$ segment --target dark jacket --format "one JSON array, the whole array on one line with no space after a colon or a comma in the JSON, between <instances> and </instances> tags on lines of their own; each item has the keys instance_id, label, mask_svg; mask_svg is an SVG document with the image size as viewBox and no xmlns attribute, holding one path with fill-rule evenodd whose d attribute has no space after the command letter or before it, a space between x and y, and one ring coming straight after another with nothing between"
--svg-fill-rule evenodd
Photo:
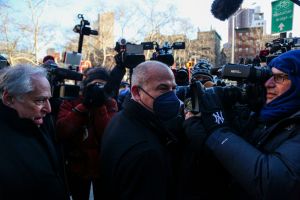
<instances>
[{"instance_id":1,"label":"dark jacket","mask_svg":"<svg viewBox=\"0 0 300 200\"><path fill-rule=\"evenodd\" d=\"M223 167L232 175L232 181L229 188L232 192L232 199L254 199L275 200L286 199L293 200L300 199L300 125L299 127L300 112L288 118L283 119L265 128L258 126L246 139L239 136L229 129L225 128L216 130L207 140L206 145L220 162Z\"/></svg>"},{"instance_id":2,"label":"dark jacket","mask_svg":"<svg viewBox=\"0 0 300 200\"><path fill-rule=\"evenodd\" d=\"M101 165L102 185L102 199L117 200L117 199L130 200L159 200L174 199L173 193L175 192L173 187L175 183L172 164L173 158L171 147L174 143L171 137L157 121L152 113L133 100L131 100L125 104L125 108L112 119L105 132L102 143L101 157L102 159Z\"/></svg>"},{"instance_id":3,"label":"dark jacket","mask_svg":"<svg viewBox=\"0 0 300 200\"><path fill-rule=\"evenodd\" d=\"M0 199L3 200L25 199L38 200L54 200L52 199L59 200L68 199L64 180L63 165L62 159L59 148L54 141L54 133L53 124L48 115L44 119L44 124L38 128L33 122L27 119L20 119L16 111L4 105L0 101L0 186Z\"/></svg>"}]
</instances>

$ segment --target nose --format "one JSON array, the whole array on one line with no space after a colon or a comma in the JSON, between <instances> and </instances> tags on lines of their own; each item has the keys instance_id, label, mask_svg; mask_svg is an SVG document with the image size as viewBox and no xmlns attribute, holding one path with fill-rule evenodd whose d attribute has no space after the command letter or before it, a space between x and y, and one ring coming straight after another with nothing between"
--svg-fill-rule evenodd
<instances>
[{"instance_id":1,"label":"nose","mask_svg":"<svg viewBox=\"0 0 300 200\"><path fill-rule=\"evenodd\" d=\"M45 103L42 109L44 112L49 113L51 112L51 106L49 101L48 98L45 102Z\"/></svg>"},{"instance_id":2,"label":"nose","mask_svg":"<svg viewBox=\"0 0 300 200\"><path fill-rule=\"evenodd\" d=\"M273 76L271 77L265 82L264 86L267 88L275 87L274 77Z\"/></svg>"}]
</instances>

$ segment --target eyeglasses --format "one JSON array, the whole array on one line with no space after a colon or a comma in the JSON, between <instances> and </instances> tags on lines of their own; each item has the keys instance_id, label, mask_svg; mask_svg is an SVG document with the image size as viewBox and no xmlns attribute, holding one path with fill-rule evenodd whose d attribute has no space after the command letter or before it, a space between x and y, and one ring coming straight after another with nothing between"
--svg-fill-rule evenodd
<instances>
[{"instance_id":1,"label":"eyeglasses","mask_svg":"<svg viewBox=\"0 0 300 200\"><path fill-rule=\"evenodd\" d=\"M272 76L274 80L275 83L280 83L278 84L285 82L283 81L288 80L288 75L286 74L273 74L273 76Z\"/></svg>"}]
</instances>

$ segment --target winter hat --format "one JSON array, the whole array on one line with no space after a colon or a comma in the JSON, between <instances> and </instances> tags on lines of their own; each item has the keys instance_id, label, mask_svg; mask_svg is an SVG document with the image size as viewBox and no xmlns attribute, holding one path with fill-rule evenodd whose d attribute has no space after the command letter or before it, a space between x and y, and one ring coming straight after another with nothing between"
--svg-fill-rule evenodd
<instances>
[{"instance_id":1,"label":"winter hat","mask_svg":"<svg viewBox=\"0 0 300 200\"><path fill-rule=\"evenodd\" d=\"M269 63L269 67L272 68L274 67L279 70L287 74L289 79L291 82L291 87L283 94L264 106L260 113L261 119L267 121L271 121L286 117L294 113L300 109L300 50L292 50L282 54L275 58Z\"/></svg>"},{"instance_id":2,"label":"winter hat","mask_svg":"<svg viewBox=\"0 0 300 200\"><path fill-rule=\"evenodd\" d=\"M86 85L94 80L99 79L106 81L108 81L109 77L109 73L108 72L105 68L101 67L96 67L91 69L87 72L86 77L87 78L83 81L83 85L86 86Z\"/></svg>"}]
</instances>

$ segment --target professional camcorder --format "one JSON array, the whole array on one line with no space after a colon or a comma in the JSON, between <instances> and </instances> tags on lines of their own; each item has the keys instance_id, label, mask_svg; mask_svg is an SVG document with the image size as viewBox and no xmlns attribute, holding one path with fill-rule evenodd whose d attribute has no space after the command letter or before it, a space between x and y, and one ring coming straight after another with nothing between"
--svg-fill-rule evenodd
<instances>
[{"instance_id":1,"label":"professional camcorder","mask_svg":"<svg viewBox=\"0 0 300 200\"><path fill-rule=\"evenodd\" d=\"M248 83L250 82L255 83L259 83L264 82L270 78L272 74L271 75L271 71L268 68L264 67L260 67L251 65L235 64L226 64L218 71L219 75L222 79L226 79L236 81L240 83Z\"/></svg>"},{"instance_id":2,"label":"professional camcorder","mask_svg":"<svg viewBox=\"0 0 300 200\"><path fill-rule=\"evenodd\" d=\"M84 19L83 14L78 14L78 18L81 19L80 24L75 25L75 27L73 29L74 32L77 33L85 35L98 35L98 31L96 30L92 30L90 26L90 22L89 21Z\"/></svg>"},{"instance_id":3,"label":"professional camcorder","mask_svg":"<svg viewBox=\"0 0 300 200\"><path fill-rule=\"evenodd\" d=\"M209 88L204 88L200 81L192 81L191 85L186 87L178 87L176 92L181 100L191 98L191 102L192 106L191 111L195 113L201 112L200 107L199 100L200 95L204 92L213 92L217 93L220 97L223 103L227 107L231 107L237 104L242 105L246 105L253 111L259 110L265 101L265 93L264 82L268 80L272 75L271 71L267 68L250 65L234 64L227 64L218 70L218 75L221 79L225 79L236 82L236 85L222 86L216 86Z\"/></svg>"},{"instance_id":4,"label":"professional camcorder","mask_svg":"<svg viewBox=\"0 0 300 200\"><path fill-rule=\"evenodd\" d=\"M142 43L147 50L151 50L155 48L155 51L152 56L151 60L156 60L164 63L169 66L172 66L174 63L174 58L172 54L173 52L173 50L180 49L185 49L185 42L174 42L171 46L169 42L164 42L164 43L161 48L157 42L145 42L143 43Z\"/></svg>"},{"instance_id":5,"label":"professional camcorder","mask_svg":"<svg viewBox=\"0 0 300 200\"><path fill-rule=\"evenodd\" d=\"M156 60L164 63L170 66L174 64L174 59L172 53L173 49L184 49L185 47L185 43L183 42L175 42L171 45L167 42L166 41L162 47L161 48L157 42L143 42L140 44L135 44L127 42L126 39L122 38L116 42L115 50L119 53L124 53L123 55L123 59L125 63L125 66L129 68L133 68L135 67L142 62L146 61L145 60L144 50L151 50L155 49L155 51L152 56L151 60Z\"/></svg>"},{"instance_id":6,"label":"professional camcorder","mask_svg":"<svg viewBox=\"0 0 300 200\"><path fill-rule=\"evenodd\" d=\"M52 92L53 98L57 98L70 99L75 98L79 96L80 87L78 85L74 84L74 85L65 83L65 80L81 81L83 77L84 76L80 73L67 69L61 68L53 61L50 61L50 60L45 63L42 66L47 69L48 73L48 79L51 85Z\"/></svg>"},{"instance_id":7,"label":"professional camcorder","mask_svg":"<svg viewBox=\"0 0 300 200\"><path fill-rule=\"evenodd\" d=\"M267 64L274 58L281 54L290 50L300 48L300 38L298 37L295 37L291 38L278 38L274 40L271 42L267 42L265 45L266 48L265 49L260 51L259 56L259 57L262 62L266 62Z\"/></svg>"},{"instance_id":8,"label":"professional camcorder","mask_svg":"<svg viewBox=\"0 0 300 200\"><path fill-rule=\"evenodd\" d=\"M139 64L145 61L144 49L145 51L143 44L134 44L126 41L126 39L122 38L116 42L115 51L117 51L122 57L122 63L124 63L125 67L132 69L138 65Z\"/></svg>"},{"instance_id":9,"label":"professional camcorder","mask_svg":"<svg viewBox=\"0 0 300 200\"><path fill-rule=\"evenodd\" d=\"M75 33L79 33L78 49L78 53L81 53L82 51L83 41L84 35L90 36L88 35L98 35L98 31L96 30L92 30L90 26L89 28L90 22L84 19L83 14L78 14L77 18L81 19L80 24L75 25L75 28L74 26L73 30Z\"/></svg>"}]
</instances>

